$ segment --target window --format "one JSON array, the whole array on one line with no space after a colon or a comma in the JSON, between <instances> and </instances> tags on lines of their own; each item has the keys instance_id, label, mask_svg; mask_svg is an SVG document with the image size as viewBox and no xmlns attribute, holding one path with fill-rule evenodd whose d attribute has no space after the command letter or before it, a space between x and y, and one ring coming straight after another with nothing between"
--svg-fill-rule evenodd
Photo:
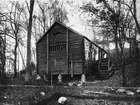
<instances>
[{"instance_id":1,"label":"window","mask_svg":"<svg viewBox=\"0 0 140 105\"><path fill-rule=\"evenodd\" d=\"M61 44L59 45L55 45L49 46L49 51L59 51L66 50L66 44Z\"/></svg>"}]
</instances>

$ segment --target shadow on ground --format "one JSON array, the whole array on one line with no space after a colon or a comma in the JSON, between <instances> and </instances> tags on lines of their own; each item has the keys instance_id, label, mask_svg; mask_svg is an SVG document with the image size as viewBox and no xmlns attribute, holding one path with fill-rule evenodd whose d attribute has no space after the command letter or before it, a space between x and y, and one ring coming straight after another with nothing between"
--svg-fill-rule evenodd
<instances>
[{"instance_id":1,"label":"shadow on ground","mask_svg":"<svg viewBox=\"0 0 140 105\"><path fill-rule=\"evenodd\" d=\"M7 89L6 85L8 85L11 80L10 78L4 77L1 76L0 79L0 102L5 102L6 100L4 96L5 96L5 93L10 94L8 93L7 93Z\"/></svg>"},{"instance_id":2,"label":"shadow on ground","mask_svg":"<svg viewBox=\"0 0 140 105\"><path fill-rule=\"evenodd\" d=\"M57 101L58 101L59 98L63 96L64 97L70 98L74 98L75 100L80 99L85 100L83 99L88 99L92 100L96 99L97 100L107 100L111 101L126 102L130 102L139 101L140 96L139 98L125 97L119 97L105 96L101 96L97 97L93 96L77 95L66 94L56 93L54 94L50 97L50 98L42 100L43 101L36 103L38 104L32 103L29 105L58 105ZM71 104L68 102L67 101L66 105L74 105L72 104Z\"/></svg>"}]
</instances>

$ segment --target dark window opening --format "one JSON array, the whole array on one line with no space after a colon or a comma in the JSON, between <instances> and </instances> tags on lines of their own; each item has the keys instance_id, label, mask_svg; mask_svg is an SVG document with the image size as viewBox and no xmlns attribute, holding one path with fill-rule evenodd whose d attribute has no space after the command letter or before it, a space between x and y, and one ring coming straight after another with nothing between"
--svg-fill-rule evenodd
<instances>
[{"instance_id":1,"label":"dark window opening","mask_svg":"<svg viewBox=\"0 0 140 105\"><path fill-rule=\"evenodd\" d=\"M61 44L59 45L55 45L49 46L49 51L59 51L66 50L66 44Z\"/></svg>"}]
</instances>

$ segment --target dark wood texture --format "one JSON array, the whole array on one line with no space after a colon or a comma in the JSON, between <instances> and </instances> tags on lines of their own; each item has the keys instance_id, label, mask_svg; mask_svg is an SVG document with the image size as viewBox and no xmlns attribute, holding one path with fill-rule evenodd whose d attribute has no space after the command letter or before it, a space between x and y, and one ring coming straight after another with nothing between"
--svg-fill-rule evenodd
<instances>
[{"instance_id":1,"label":"dark wood texture","mask_svg":"<svg viewBox=\"0 0 140 105\"><path fill-rule=\"evenodd\" d=\"M95 61L100 59L105 56L103 55L108 53L107 52L84 36L70 28L66 26L61 23L55 22L46 33L37 43L37 63L39 71L39 73L46 73L48 74L52 72L54 74L62 74L71 75L72 78L73 76L74 75L79 74L83 74L83 73L87 74L91 74L92 70L92 65Z\"/></svg>"},{"instance_id":2,"label":"dark wood texture","mask_svg":"<svg viewBox=\"0 0 140 105\"><path fill-rule=\"evenodd\" d=\"M83 37L80 35L70 30L69 31L69 64L71 65L69 69L69 71L71 75L78 74L82 74L83 72L82 68L83 70L83 59L84 55L82 54L84 54L83 47L84 47L82 41L83 41ZM72 73L74 74L71 74Z\"/></svg>"},{"instance_id":3,"label":"dark wood texture","mask_svg":"<svg viewBox=\"0 0 140 105\"><path fill-rule=\"evenodd\" d=\"M49 37L48 35L48 41L49 47L52 47L52 49L49 49L49 71L50 69L53 73L54 74L68 74L68 70L66 69L68 69L67 56L67 49L65 48L67 43L67 39L66 36L67 38L66 32L66 28L61 26L62 25L56 24L48 33Z\"/></svg>"},{"instance_id":4,"label":"dark wood texture","mask_svg":"<svg viewBox=\"0 0 140 105\"><path fill-rule=\"evenodd\" d=\"M46 49L47 43L46 41L47 39L46 40L47 36L44 36L40 41L40 43L37 43L36 47L37 53L37 68L39 69L39 73L46 73L47 71L46 72L47 68L47 47Z\"/></svg>"}]
</instances>

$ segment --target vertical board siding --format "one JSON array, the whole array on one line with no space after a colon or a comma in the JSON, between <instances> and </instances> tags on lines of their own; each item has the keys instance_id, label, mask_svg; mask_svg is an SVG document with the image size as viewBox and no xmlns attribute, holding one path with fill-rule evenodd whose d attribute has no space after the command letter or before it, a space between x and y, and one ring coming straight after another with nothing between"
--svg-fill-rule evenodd
<instances>
[{"instance_id":1,"label":"vertical board siding","mask_svg":"<svg viewBox=\"0 0 140 105\"><path fill-rule=\"evenodd\" d=\"M84 57L83 53L84 53L83 48L83 44L82 40L83 42L83 37L69 30L69 61L70 63L68 64L73 65L73 68L69 68L70 72L69 70L70 74L72 71L71 69L73 69L73 74L82 74L83 72L83 55ZM71 64L72 61L73 64Z\"/></svg>"},{"instance_id":2,"label":"vertical board siding","mask_svg":"<svg viewBox=\"0 0 140 105\"><path fill-rule=\"evenodd\" d=\"M51 46L54 48L50 49L49 50L49 56L48 54L49 62L49 70L52 71L53 74L68 74L68 69L67 71L68 67L67 58L67 53L66 48L63 47L66 47L66 36L67 36L66 33L66 28L61 26L62 25L57 24L49 31L48 35L49 35L48 37L49 41L48 39L49 46ZM61 48L62 46L60 45L65 45L65 46L62 47L64 48Z\"/></svg>"},{"instance_id":3,"label":"vertical board siding","mask_svg":"<svg viewBox=\"0 0 140 105\"><path fill-rule=\"evenodd\" d=\"M40 74L45 73L46 73L47 67L47 49L46 48L47 44L46 39L48 37L44 36L38 44L37 42L37 61L38 65L37 63L39 71Z\"/></svg>"},{"instance_id":4,"label":"vertical board siding","mask_svg":"<svg viewBox=\"0 0 140 105\"><path fill-rule=\"evenodd\" d=\"M67 64L67 71L69 75L69 32L67 28L66 30L66 49L67 61L66 60Z\"/></svg>"},{"instance_id":5,"label":"vertical board siding","mask_svg":"<svg viewBox=\"0 0 140 105\"><path fill-rule=\"evenodd\" d=\"M38 42L36 46L37 56L37 66L39 73L45 73L49 74L51 70L53 74L70 74L73 78L73 75L78 74L83 74L83 73L87 74L91 74L92 67L92 63L99 59L101 56L104 57L103 53L100 53L101 50L106 53L105 51L93 43L88 39L86 37L82 36L78 33L66 26L60 23L57 22L51 26L47 32Z\"/></svg>"},{"instance_id":6,"label":"vertical board siding","mask_svg":"<svg viewBox=\"0 0 140 105\"><path fill-rule=\"evenodd\" d=\"M45 35L47 35L46 38L47 36L46 40L47 46L46 44L47 52L47 74L49 74L49 61L48 63L49 59L49 42L48 37L48 33Z\"/></svg>"}]
</instances>

